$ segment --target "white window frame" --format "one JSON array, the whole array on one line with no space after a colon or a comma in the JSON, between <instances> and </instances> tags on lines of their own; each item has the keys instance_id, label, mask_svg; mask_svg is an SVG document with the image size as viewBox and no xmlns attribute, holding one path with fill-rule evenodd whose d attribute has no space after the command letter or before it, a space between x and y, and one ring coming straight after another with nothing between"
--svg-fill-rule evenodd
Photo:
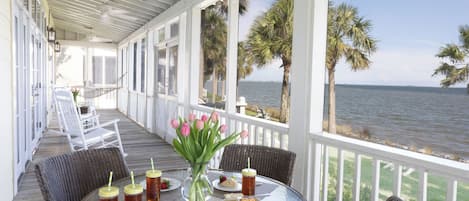
<instances>
[{"instance_id":1,"label":"white window frame","mask_svg":"<svg viewBox=\"0 0 469 201\"><path fill-rule=\"evenodd\" d=\"M181 94L181 90L180 86L182 85L181 80L181 59L182 51L180 47L180 41L182 30L180 17L178 16L168 21L154 29L154 41L153 48L156 48L156 52L153 54L158 54L159 51L165 49L165 77L163 85L164 85L164 93L160 93L158 86L155 87L155 94L161 97L177 100L177 97ZM176 93L171 95L169 93L169 63L170 49L176 46L178 47L178 55L177 64L176 81L177 85L176 88ZM179 28L177 36L172 37L170 36L171 26L173 23L178 23ZM154 60L155 73L154 82L156 84L160 82L157 75L158 71L158 65L159 54L158 57L155 57ZM164 38L160 43L159 31L163 29L165 34Z\"/></svg>"}]
</instances>

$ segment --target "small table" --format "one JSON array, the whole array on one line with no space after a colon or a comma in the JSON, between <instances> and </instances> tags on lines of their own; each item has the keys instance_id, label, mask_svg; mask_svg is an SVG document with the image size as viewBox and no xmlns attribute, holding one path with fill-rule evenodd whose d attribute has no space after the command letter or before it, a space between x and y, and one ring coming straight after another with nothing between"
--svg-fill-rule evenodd
<instances>
[{"instance_id":1,"label":"small table","mask_svg":"<svg viewBox=\"0 0 469 201\"><path fill-rule=\"evenodd\" d=\"M273 179L258 175L256 178L256 184L258 181L261 185L256 186L256 199L264 201L303 201L305 200L301 194L292 188L280 182ZM185 200L181 196L181 189L179 188L175 190L161 193L161 201L181 201ZM187 170L170 170L168 171L163 171L162 177L168 177L178 179L182 183L187 176L188 175ZM208 173L209 180L212 181L219 178L220 175L233 176L240 179L242 174L234 172L227 172L211 170ZM113 186L120 187L120 192L119 201L124 201L124 197L123 186L130 184L130 178L124 178L117 181L113 182ZM214 192L210 201L220 201L224 200L224 194L228 193L230 192L225 192L214 189ZM98 201L98 188L88 194L82 201ZM145 175L139 175L135 177L135 182L139 183L145 179ZM146 194L144 190L142 201L146 201Z\"/></svg>"}]
</instances>

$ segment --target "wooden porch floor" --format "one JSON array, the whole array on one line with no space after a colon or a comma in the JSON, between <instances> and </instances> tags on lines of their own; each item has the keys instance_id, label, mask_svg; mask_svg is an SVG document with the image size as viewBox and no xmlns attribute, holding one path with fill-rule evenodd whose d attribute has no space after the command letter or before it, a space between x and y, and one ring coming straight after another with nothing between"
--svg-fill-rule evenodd
<instances>
[{"instance_id":1,"label":"wooden porch floor","mask_svg":"<svg viewBox=\"0 0 469 201\"><path fill-rule=\"evenodd\" d=\"M156 164L158 168L163 170L167 169L182 168L188 167L185 161L175 152L171 146L158 136L150 133L140 126L116 110L101 110L97 112L100 114L100 121L103 122L114 119L120 119L120 122L118 123L124 150L128 155L126 158L129 168L137 174L143 174L145 170L149 168L149 158L152 157L157 160ZM27 168L21 180L18 194L15 196L14 201L43 201L42 195L39 188L34 172L32 164L49 157L70 152L66 137L58 135L52 132L46 132L41 140L38 148ZM52 122L52 129L56 127Z\"/></svg>"}]
</instances>

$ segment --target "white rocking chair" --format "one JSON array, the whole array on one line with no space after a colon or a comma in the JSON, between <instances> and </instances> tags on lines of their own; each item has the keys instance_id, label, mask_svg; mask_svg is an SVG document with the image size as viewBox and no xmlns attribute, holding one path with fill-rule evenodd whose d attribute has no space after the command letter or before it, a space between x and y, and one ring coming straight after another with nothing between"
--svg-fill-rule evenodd
<instances>
[{"instance_id":1,"label":"white rocking chair","mask_svg":"<svg viewBox=\"0 0 469 201\"><path fill-rule=\"evenodd\" d=\"M101 124L98 119L99 115L90 116L86 118L80 118L77 108L73 100L73 96L70 90L65 88L56 88L54 91L54 96L56 103L57 110L59 114L59 121L65 134L66 134L72 151L85 150L91 148L118 147L124 156L126 155L124 152L117 123L120 119L116 119L112 121ZM84 128L85 122L93 119L96 124L89 128ZM108 130L103 127L114 125L114 130Z\"/></svg>"}]
</instances>

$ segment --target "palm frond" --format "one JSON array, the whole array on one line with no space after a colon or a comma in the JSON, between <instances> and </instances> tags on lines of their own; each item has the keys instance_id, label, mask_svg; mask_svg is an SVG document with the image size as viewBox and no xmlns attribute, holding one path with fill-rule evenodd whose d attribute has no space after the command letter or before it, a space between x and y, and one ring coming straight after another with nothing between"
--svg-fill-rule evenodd
<instances>
[{"instance_id":1,"label":"palm frond","mask_svg":"<svg viewBox=\"0 0 469 201\"><path fill-rule=\"evenodd\" d=\"M454 44L448 44L446 45L440 49L440 51L436 56L440 58L445 58L449 59L452 63L463 62L465 57L466 57L466 53L463 52L458 45Z\"/></svg>"}]
</instances>

